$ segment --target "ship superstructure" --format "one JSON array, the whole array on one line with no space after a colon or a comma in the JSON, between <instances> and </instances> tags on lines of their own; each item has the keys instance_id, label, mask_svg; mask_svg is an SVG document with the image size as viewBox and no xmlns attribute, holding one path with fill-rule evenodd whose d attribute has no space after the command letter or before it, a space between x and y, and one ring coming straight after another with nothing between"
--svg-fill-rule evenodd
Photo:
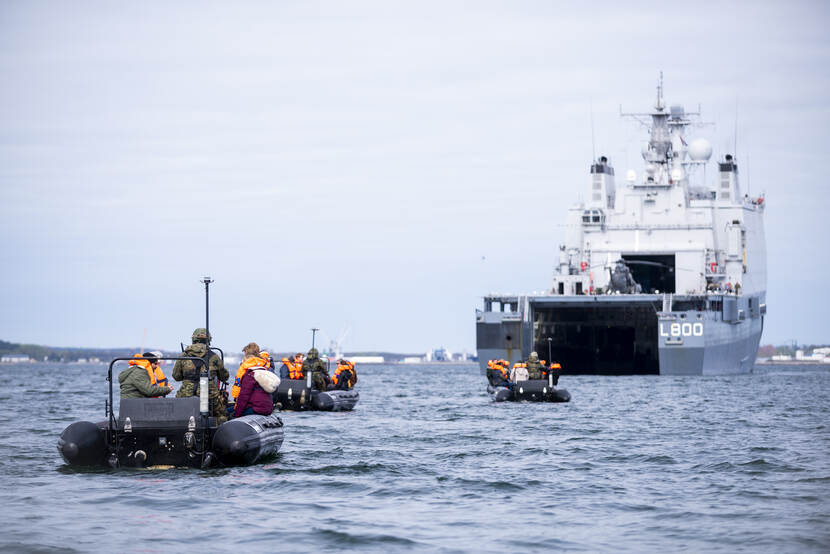
<instances>
[{"instance_id":1,"label":"ship superstructure","mask_svg":"<svg viewBox=\"0 0 830 554\"><path fill-rule=\"evenodd\" d=\"M740 189L737 159L726 153L708 172L715 182L705 181L713 147L704 139L688 140L687 132L697 124L699 112L687 113L681 105L665 106L661 81L653 111L645 114L625 114L648 125L649 139L642 150L645 167L641 175L629 170L623 183L617 184L614 168L604 155L591 163L586 200L568 209L566 243L561 245L551 289L543 295L485 295L483 310L477 311L477 347L482 370L489 359L502 358L517 362L533 351L562 363L566 371L588 373L718 374L748 372L754 365L766 311L766 260L763 224L764 196L752 198Z\"/></svg>"}]
</instances>

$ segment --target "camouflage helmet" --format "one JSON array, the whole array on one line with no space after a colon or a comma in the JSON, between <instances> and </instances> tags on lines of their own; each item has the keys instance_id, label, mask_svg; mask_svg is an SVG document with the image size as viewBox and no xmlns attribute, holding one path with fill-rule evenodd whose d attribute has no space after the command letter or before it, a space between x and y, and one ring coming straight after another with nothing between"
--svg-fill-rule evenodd
<instances>
[{"instance_id":1,"label":"camouflage helmet","mask_svg":"<svg viewBox=\"0 0 830 554\"><path fill-rule=\"evenodd\" d=\"M310 359L316 358L319 356L319 352L316 348L312 348L308 351L307 358L312 358Z\"/></svg>"},{"instance_id":2,"label":"camouflage helmet","mask_svg":"<svg viewBox=\"0 0 830 554\"><path fill-rule=\"evenodd\" d=\"M210 339L210 336L206 329L207 328L198 328L193 331L192 337L192 341L195 342L199 341L200 342L205 342Z\"/></svg>"},{"instance_id":3,"label":"camouflage helmet","mask_svg":"<svg viewBox=\"0 0 830 554\"><path fill-rule=\"evenodd\" d=\"M531 352L530 355L529 360L532 361L537 361L539 360L537 352L533 351L535 352Z\"/></svg>"}]
</instances>

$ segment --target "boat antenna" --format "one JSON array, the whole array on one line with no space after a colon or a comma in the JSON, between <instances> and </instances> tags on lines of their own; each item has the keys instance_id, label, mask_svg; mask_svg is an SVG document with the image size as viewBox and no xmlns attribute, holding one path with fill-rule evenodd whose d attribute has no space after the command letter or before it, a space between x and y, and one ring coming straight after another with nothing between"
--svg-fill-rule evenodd
<instances>
[{"instance_id":1,"label":"boat antenna","mask_svg":"<svg viewBox=\"0 0 830 554\"><path fill-rule=\"evenodd\" d=\"M206 276L200 281L205 284L205 295L206 321L205 325L206 337L206 347L199 379L199 399L200 413L205 424L204 428L207 429L207 420L211 407L211 402L209 396L209 365L211 353L210 344L209 321L209 286L213 281L212 277ZM207 436L206 431L203 431L202 438L202 464L204 464L207 449L206 446Z\"/></svg>"},{"instance_id":2,"label":"boat antenna","mask_svg":"<svg viewBox=\"0 0 830 554\"><path fill-rule=\"evenodd\" d=\"M551 337L547 337L548 349L549 353L548 358L548 363L552 365L552 352L551 347L552 339Z\"/></svg>"},{"instance_id":3,"label":"boat antenna","mask_svg":"<svg viewBox=\"0 0 830 554\"><path fill-rule=\"evenodd\" d=\"M209 320L209 284L215 281L209 276L204 276L200 282L204 283L205 287L205 307L206 311L205 315L206 321L205 326L207 338L207 345L210 346Z\"/></svg>"},{"instance_id":4,"label":"boat antenna","mask_svg":"<svg viewBox=\"0 0 830 554\"><path fill-rule=\"evenodd\" d=\"M319 331L319 328L311 328L313 334L312 339L312 348L316 347L315 346L315 344L316 332Z\"/></svg>"}]
</instances>

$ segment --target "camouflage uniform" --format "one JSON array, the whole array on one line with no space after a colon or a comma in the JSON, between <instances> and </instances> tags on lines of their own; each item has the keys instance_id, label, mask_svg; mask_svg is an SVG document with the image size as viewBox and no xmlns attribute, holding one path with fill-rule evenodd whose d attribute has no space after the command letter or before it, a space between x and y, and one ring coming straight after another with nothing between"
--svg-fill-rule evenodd
<instances>
[{"instance_id":1,"label":"camouflage uniform","mask_svg":"<svg viewBox=\"0 0 830 554\"><path fill-rule=\"evenodd\" d=\"M530 380L537 380L543 378L542 373L542 366L539 360L538 356L536 352L532 352L527 362L526 366L528 374Z\"/></svg>"},{"instance_id":2,"label":"camouflage uniform","mask_svg":"<svg viewBox=\"0 0 830 554\"><path fill-rule=\"evenodd\" d=\"M312 388L323 391L326 390L330 379L326 365L320 358L316 348L312 348L308 353L303 363L302 369L304 378L307 378L308 372L311 371L312 377Z\"/></svg>"},{"instance_id":3,"label":"camouflage uniform","mask_svg":"<svg viewBox=\"0 0 830 554\"><path fill-rule=\"evenodd\" d=\"M229 378L229 373L219 356L211 352L208 364L209 370L209 398L212 414L219 423L227 421L226 396L221 396L216 385L216 378L223 382L227 382ZM177 381L184 381L176 396L178 398L190 397L199 395L199 382L202 365L190 360L177 360L172 371L173 378ZM205 329L201 328L194 331L193 338L194 343L186 348L183 355L193 357L204 358L207 351L207 346L204 341L207 335Z\"/></svg>"}]
</instances>

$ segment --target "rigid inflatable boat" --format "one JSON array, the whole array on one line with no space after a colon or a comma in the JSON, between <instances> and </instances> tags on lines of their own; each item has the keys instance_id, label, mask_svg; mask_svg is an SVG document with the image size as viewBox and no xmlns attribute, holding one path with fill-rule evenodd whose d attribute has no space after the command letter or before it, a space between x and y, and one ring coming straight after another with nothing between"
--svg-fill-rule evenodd
<instances>
[{"instance_id":1,"label":"rigid inflatable boat","mask_svg":"<svg viewBox=\"0 0 830 554\"><path fill-rule=\"evenodd\" d=\"M110 363L108 375L109 387L108 420L96 423L85 421L73 423L62 432L57 447L64 460L71 466L133 467L169 466L202 468L250 464L277 453L284 439L283 421L276 414L243 416L217 425L215 418L208 415L208 396L207 375L204 363L200 387L201 397L177 398L138 398L121 400L119 414L115 416L113 407L112 370L114 362L133 358L117 358ZM199 357L158 358L172 360L188 359L203 362Z\"/></svg>"},{"instance_id":2,"label":"rigid inflatable boat","mask_svg":"<svg viewBox=\"0 0 830 554\"><path fill-rule=\"evenodd\" d=\"M571 395L566 389L556 388L553 384L553 378L548 379L530 380L519 381L515 383L511 383L511 387L503 386L496 386L488 385L487 390L493 400L497 402L512 401L553 402L567 402L571 399Z\"/></svg>"},{"instance_id":3,"label":"rigid inflatable boat","mask_svg":"<svg viewBox=\"0 0 830 554\"><path fill-rule=\"evenodd\" d=\"M305 410L328 411L351 411L359 399L359 393L354 390L333 390L321 391L311 388L311 379L310 374L306 380L282 379L274 395L275 405L282 410L289 410L300 411Z\"/></svg>"}]
</instances>

